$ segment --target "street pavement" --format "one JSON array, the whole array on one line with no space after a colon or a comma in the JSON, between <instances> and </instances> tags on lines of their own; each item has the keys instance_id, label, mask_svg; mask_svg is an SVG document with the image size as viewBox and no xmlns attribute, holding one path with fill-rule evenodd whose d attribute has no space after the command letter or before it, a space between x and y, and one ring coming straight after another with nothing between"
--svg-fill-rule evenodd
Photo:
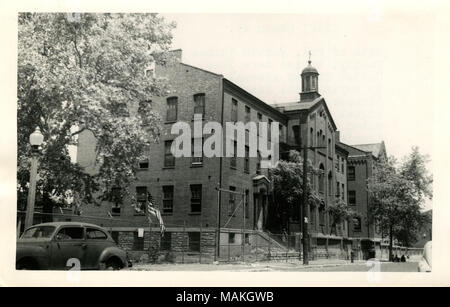
<instances>
[{"instance_id":1,"label":"street pavement","mask_svg":"<svg viewBox=\"0 0 450 307\"><path fill-rule=\"evenodd\" d=\"M309 265L305 266L299 262L259 262L255 263L217 264L137 264L127 270L140 271L218 271L241 272L294 272L298 271L311 272L366 272L374 268L374 263L368 263L365 261L358 261L351 263L348 261L333 260L323 261L318 260L316 261L311 261ZM379 268L381 272L417 272L417 262L394 263L386 262L379 262Z\"/></svg>"}]
</instances>

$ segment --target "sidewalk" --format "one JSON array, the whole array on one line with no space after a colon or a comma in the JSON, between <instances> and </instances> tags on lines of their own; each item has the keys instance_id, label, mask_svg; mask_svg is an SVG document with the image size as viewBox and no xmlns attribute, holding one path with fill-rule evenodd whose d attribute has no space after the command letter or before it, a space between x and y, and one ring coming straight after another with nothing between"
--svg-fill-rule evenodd
<instances>
[{"instance_id":1,"label":"sidewalk","mask_svg":"<svg viewBox=\"0 0 450 307\"><path fill-rule=\"evenodd\" d=\"M305 265L300 261L292 261L288 262L278 261L273 261L249 263L230 263L208 264L190 263L192 264L135 264L133 267L128 269L134 271L233 271L250 271L254 272L263 271L288 271L291 269L296 269L294 270L313 268L332 267L347 265L359 265L364 264L367 262L362 260L355 261L352 264L350 260L326 259L315 260L309 261L309 265Z\"/></svg>"}]
</instances>

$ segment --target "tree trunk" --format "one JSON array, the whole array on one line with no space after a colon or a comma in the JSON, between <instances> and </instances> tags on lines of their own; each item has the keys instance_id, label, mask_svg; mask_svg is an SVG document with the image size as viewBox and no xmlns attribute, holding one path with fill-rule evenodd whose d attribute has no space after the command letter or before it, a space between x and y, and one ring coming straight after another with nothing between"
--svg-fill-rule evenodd
<instances>
[{"instance_id":1,"label":"tree trunk","mask_svg":"<svg viewBox=\"0 0 450 307\"><path fill-rule=\"evenodd\" d=\"M390 225L389 232L389 261L393 262L393 227L394 226Z\"/></svg>"}]
</instances>

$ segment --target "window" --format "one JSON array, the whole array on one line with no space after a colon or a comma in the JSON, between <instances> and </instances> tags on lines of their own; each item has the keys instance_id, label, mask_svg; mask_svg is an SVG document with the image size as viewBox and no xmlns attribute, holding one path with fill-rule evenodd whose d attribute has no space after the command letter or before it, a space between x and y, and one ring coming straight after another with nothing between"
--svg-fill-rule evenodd
<instances>
[{"instance_id":1,"label":"window","mask_svg":"<svg viewBox=\"0 0 450 307\"><path fill-rule=\"evenodd\" d=\"M139 169L148 169L149 167L149 163L148 159L146 160L140 161L138 167L139 165Z\"/></svg>"},{"instance_id":2,"label":"window","mask_svg":"<svg viewBox=\"0 0 450 307\"><path fill-rule=\"evenodd\" d=\"M232 98L231 113L231 120L232 122L236 122L238 118L238 104L237 100L233 99Z\"/></svg>"},{"instance_id":3,"label":"window","mask_svg":"<svg viewBox=\"0 0 450 307\"><path fill-rule=\"evenodd\" d=\"M344 175L345 171L345 162L344 158L341 158L341 163L342 161L341 166L341 171Z\"/></svg>"},{"instance_id":4,"label":"window","mask_svg":"<svg viewBox=\"0 0 450 307\"><path fill-rule=\"evenodd\" d=\"M324 193L324 187L325 183L324 174L324 168L323 164L320 164L319 169L319 193Z\"/></svg>"},{"instance_id":5,"label":"window","mask_svg":"<svg viewBox=\"0 0 450 307\"><path fill-rule=\"evenodd\" d=\"M250 244L250 237L248 233L246 233L245 236L245 242L246 244Z\"/></svg>"},{"instance_id":6,"label":"window","mask_svg":"<svg viewBox=\"0 0 450 307\"><path fill-rule=\"evenodd\" d=\"M228 236L228 243L230 244L234 244L235 242L235 233L229 233Z\"/></svg>"},{"instance_id":7,"label":"window","mask_svg":"<svg viewBox=\"0 0 450 307\"><path fill-rule=\"evenodd\" d=\"M200 232L189 232L188 235L188 243L189 251L192 252L200 252Z\"/></svg>"},{"instance_id":8,"label":"window","mask_svg":"<svg viewBox=\"0 0 450 307\"><path fill-rule=\"evenodd\" d=\"M113 204L111 210L111 215L114 216L120 216L121 212L122 197L121 196L121 189L118 187L114 187L113 189L112 187L111 194L112 194L111 201Z\"/></svg>"},{"instance_id":9,"label":"window","mask_svg":"<svg viewBox=\"0 0 450 307\"><path fill-rule=\"evenodd\" d=\"M84 239L84 229L81 227L65 227L59 231L56 237L57 240L65 240L63 241L70 240L80 240Z\"/></svg>"},{"instance_id":10,"label":"window","mask_svg":"<svg viewBox=\"0 0 450 307\"><path fill-rule=\"evenodd\" d=\"M229 216L233 215L236 208L236 205L235 200L236 194L234 193L229 193L229 199L228 214ZM232 186L230 186L229 189L231 191L236 191L236 187Z\"/></svg>"},{"instance_id":11,"label":"window","mask_svg":"<svg viewBox=\"0 0 450 307\"><path fill-rule=\"evenodd\" d=\"M325 212L324 207L320 207L322 208L319 208L319 223L321 226L325 225Z\"/></svg>"},{"instance_id":12,"label":"window","mask_svg":"<svg viewBox=\"0 0 450 307\"><path fill-rule=\"evenodd\" d=\"M335 193L336 198L339 198L340 196L340 183L338 182L336 182L336 195Z\"/></svg>"},{"instance_id":13,"label":"window","mask_svg":"<svg viewBox=\"0 0 450 307\"><path fill-rule=\"evenodd\" d=\"M237 168L237 144L236 140L233 144L234 148L233 146L233 155L230 160L230 167L233 168Z\"/></svg>"},{"instance_id":14,"label":"window","mask_svg":"<svg viewBox=\"0 0 450 307\"><path fill-rule=\"evenodd\" d=\"M245 159L244 168L244 172L249 173L249 167L250 169L249 162L249 147L247 146L245 146Z\"/></svg>"},{"instance_id":15,"label":"window","mask_svg":"<svg viewBox=\"0 0 450 307\"><path fill-rule=\"evenodd\" d=\"M249 195L249 191L247 188L245 191L245 217L248 218L249 218L250 214Z\"/></svg>"},{"instance_id":16,"label":"window","mask_svg":"<svg viewBox=\"0 0 450 307\"><path fill-rule=\"evenodd\" d=\"M194 96L194 114L201 114L203 119L205 115L205 94L197 94L195 95Z\"/></svg>"},{"instance_id":17,"label":"window","mask_svg":"<svg viewBox=\"0 0 450 307\"><path fill-rule=\"evenodd\" d=\"M150 100L147 100L139 102L138 110L138 114L144 117L147 115L149 110L151 106L152 101Z\"/></svg>"},{"instance_id":18,"label":"window","mask_svg":"<svg viewBox=\"0 0 450 307\"><path fill-rule=\"evenodd\" d=\"M351 205L356 205L356 191L350 190L348 192L348 203Z\"/></svg>"},{"instance_id":19,"label":"window","mask_svg":"<svg viewBox=\"0 0 450 307\"><path fill-rule=\"evenodd\" d=\"M144 237L140 237L138 236L138 232L134 232L133 243L133 250L144 250Z\"/></svg>"},{"instance_id":20,"label":"window","mask_svg":"<svg viewBox=\"0 0 450 307\"><path fill-rule=\"evenodd\" d=\"M172 214L173 212L173 202L174 190L174 186L163 186L163 213L168 214Z\"/></svg>"},{"instance_id":21,"label":"window","mask_svg":"<svg viewBox=\"0 0 450 307\"><path fill-rule=\"evenodd\" d=\"M135 209L135 213L138 214L143 215L145 214L147 198L147 187L143 186L138 186L140 187L136 187L136 194L137 206Z\"/></svg>"},{"instance_id":22,"label":"window","mask_svg":"<svg viewBox=\"0 0 450 307\"><path fill-rule=\"evenodd\" d=\"M169 141L165 141L165 152L164 163L164 167L174 167L175 165L175 158L172 153L171 150L172 142L174 141L170 140L167 140Z\"/></svg>"},{"instance_id":23,"label":"window","mask_svg":"<svg viewBox=\"0 0 450 307\"><path fill-rule=\"evenodd\" d=\"M352 219L353 223L353 230L356 232L360 232L361 230L361 219L360 217L356 217Z\"/></svg>"},{"instance_id":24,"label":"window","mask_svg":"<svg viewBox=\"0 0 450 307\"><path fill-rule=\"evenodd\" d=\"M332 156L330 155L332 155L332 150L331 139L328 139L328 155Z\"/></svg>"},{"instance_id":25,"label":"window","mask_svg":"<svg viewBox=\"0 0 450 307\"><path fill-rule=\"evenodd\" d=\"M293 129L294 139L295 144L300 145L301 143L300 127L299 125L295 125L291 128Z\"/></svg>"},{"instance_id":26,"label":"window","mask_svg":"<svg viewBox=\"0 0 450 307\"><path fill-rule=\"evenodd\" d=\"M335 168L336 172L339 172L340 170L340 161L339 157L336 156L335 159Z\"/></svg>"},{"instance_id":27,"label":"window","mask_svg":"<svg viewBox=\"0 0 450 307\"><path fill-rule=\"evenodd\" d=\"M245 106L245 122L249 122L251 119L251 110L249 106Z\"/></svg>"},{"instance_id":28,"label":"window","mask_svg":"<svg viewBox=\"0 0 450 307\"><path fill-rule=\"evenodd\" d=\"M162 251L167 251L171 250L172 233L168 232L164 232L164 234L161 238L160 249Z\"/></svg>"},{"instance_id":29,"label":"window","mask_svg":"<svg viewBox=\"0 0 450 307\"><path fill-rule=\"evenodd\" d=\"M353 166L348 166L348 172L347 176L349 181L354 181L355 179L355 167Z\"/></svg>"},{"instance_id":30,"label":"window","mask_svg":"<svg viewBox=\"0 0 450 307\"><path fill-rule=\"evenodd\" d=\"M345 200L345 186L343 182L342 184L342 192L341 197L342 195L342 200Z\"/></svg>"},{"instance_id":31,"label":"window","mask_svg":"<svg viewBox=\"0 0 450 307\"><path fill-rule=\"evenodd\" d=\"M171 97L167 99L167 110L166 121L169 122L173 122L177 120L177 112L178 98L176 97Z\"/></svg>"},{"instance_id":32,"label":"window","mask_svg":"<svg viewBox=\"0 0 450 307\"><path fill-rule=\"evenodd\" d=\"M198 184L196 184L190 186L191 192L191 213L199 213L201 212L202 194L202 185Z\"/></svg>"},{"instance_id":33,"label":"window","mask_svg":"<svg viewBox=\"0 0 450 307\"><path fill-rule=\"evenodd\" d=\"M333 193L332 188L333 188L332 181L332 174L333 173L329 172L328 177L328 193L329 197L331 197Z\"/></svg>"},{"instance_id":34,"label":"window","mask_svg":"<svg viewBox=\"0 0 450 307\"><path fill-rule=\"evenodd\" d=\"M262 121L262 114L258 112L257 115L257 117L258 121Z\"/></svg>"},{"instance_id":35,"label":"window","mask_svg":"<svg viewBox=\"0 0 450 307\"><path fill-rule=\"evenodd\" d=\"M261 156L259 151L257 151L257 161L256 170L256 174L261 174Z\"/></svg>"},{"instance_id":36,"label":"window","mask_svg":"<svg viewBox=\"0 0 450 307\"><path fill-rule=\"evenodd\" d=\"M310 146L314 146L314 129L312 128L310 128L310 137L309 144Z\"/></svg>"},{"instance_id":37,"label":"window","mask_svg":"<svg viewBox=\"0 0 450 307\"><path fill-rule=\"evenodd\" d=\"M271 139L271 128L273 121L272 119L268 119L268 127L267 125L268 133L268 140L270 143Z\"/></svg>"},{"instance_id":38,"label":"window","mask_svg":"<svg viewBox=\"0 0 450 307\"><path fill-rule=\"evenodd\" d=\"M196 165L202 165L203 161L203 142L204 142L203 138L199 139L192 139L191 150L191 164ZM197 143L198 149L195 145L197 141L198 145Z\"/></svg>"},{"instance_id":39,"label":"window","mask_svg":"<svg viewBox=\"0 0 450 307\"><path fill-rule=\"evenodd\" d=\"M87 228L86 233L86 237L87 239L98 240L106 240L108 237L104 232L97 229L89 228Z\"/></svg>"}]
</instances>

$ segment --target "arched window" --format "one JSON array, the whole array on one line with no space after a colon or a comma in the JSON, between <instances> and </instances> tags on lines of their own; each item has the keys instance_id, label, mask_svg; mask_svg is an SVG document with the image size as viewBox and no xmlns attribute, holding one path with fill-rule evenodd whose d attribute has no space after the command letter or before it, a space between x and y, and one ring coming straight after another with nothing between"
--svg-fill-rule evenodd
<instances>
[{"instance_id":1,"label":"arched window","mask_svg":"<svg viewBox=\"0 0 450 307\"><path fill-rule=\"evenodd\" d=\"M319 193L324 193L325 179L325 172L323 164L320 164L319 169Z\"/></svg>"},{"instance_id":2,"label":"arched window","mask_svg":"<svg viewBox=\"0 0 450 307\"><path fill-rule=\"evenodd\" d=\"M309 141L310 146L314 146L314 130L311 126L310 131L310 143Z\"/></svg>"},{"instance_id":3,"label":"arched window","mask_svg":"<svg viewBox=\"0 0 450 307\"><path fill-rule=\"evenodd\" d=\"M332 182L333 176L332 178L332 173L331 170L328 174L328 194L330 198L333 194L333 186Z\"/></svg>"},{"instance_id":4,"label":"arched window","mask_svg":"<svg viewBox=\"0 0 450 307\"><path fill-rule=\"evenodd\" d=\"M294 141L296 145L300 145L301 142L300 127L299 125L295 125L293 126L292 126L294 137Z\"/></svg>"}]
</instances>

